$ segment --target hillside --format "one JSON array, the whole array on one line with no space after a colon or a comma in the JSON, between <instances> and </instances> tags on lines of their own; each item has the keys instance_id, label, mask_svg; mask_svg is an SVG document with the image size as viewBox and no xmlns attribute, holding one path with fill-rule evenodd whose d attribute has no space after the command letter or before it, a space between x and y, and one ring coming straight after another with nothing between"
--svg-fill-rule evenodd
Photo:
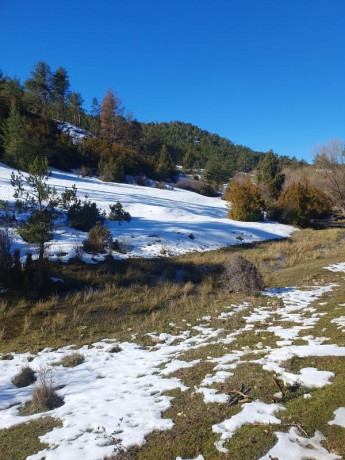
<instances>
[{"instance_id":1,"label":"hillside","mask_svg":"<svg viewBox=\"0 0 345 460\"><path fill-rule=\"evenodd\" d=\"M293 227L267 221L249 223L235 221L228 219L226 202L218 198L210 198L177 188L173 190L114 183L107 183L91 177L83 178L74 174L54 170L49 181L51 186L55 186L58 192L62 192L65 187L77 186L78 196L82 198L86 195L103 211L109 214L109 205L120 201L132 217L131 222L120 225L116 222L106 220L112 237L119 240L125 246L125 254L113 252L115 258L142 257L151 257L184 254L190 251L204 251L237 244L286 237L294 231ZM50 259L67 261L74 256L77 246L81 246L86 236L85 232L78 231L65 224L58 229L48 249ZM0 164L0 199L13 203L13 189L10 182L12 169ZM26 244L17 234L14 245L21 250L23 255L29 251L35 253L35 246ZM87 261L104 260L105 255L94 255L83 253L83 260Z\"/></svg>"}]
</instances>

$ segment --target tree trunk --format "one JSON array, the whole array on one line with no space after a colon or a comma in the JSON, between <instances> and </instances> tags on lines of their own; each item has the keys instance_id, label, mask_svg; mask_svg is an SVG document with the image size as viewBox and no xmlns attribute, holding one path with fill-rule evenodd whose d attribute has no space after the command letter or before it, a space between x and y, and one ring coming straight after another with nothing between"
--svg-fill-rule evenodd
<instances>
[{"instance_id":1,"label":"tree trunk","mask_svg":"<svg viewBox=\"0 0 345 460\"><path fill-rule=\"evenodd\" d=\"M38 268L38 289L42 289L44 284L44 243L40 242L39 245L39 249Z\"/></svg>"}]
</instances>

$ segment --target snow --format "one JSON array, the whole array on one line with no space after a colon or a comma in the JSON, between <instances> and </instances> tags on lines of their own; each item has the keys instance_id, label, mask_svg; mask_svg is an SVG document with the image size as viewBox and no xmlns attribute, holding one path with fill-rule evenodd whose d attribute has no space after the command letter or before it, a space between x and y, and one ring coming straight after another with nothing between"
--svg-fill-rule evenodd
<instances>
[{"instance_id":1,"label":"snow","mask_svg":"<svg viewBox=\"0 0 345 460\"><path fill-rule=\"evenodd\" d=\"M330 460L341 459L342 457L328 452L322 445L321 442L325 440L325 437L317 430L313 438L306 438L301 435L296 427L291 427L288 433L277 432L275 433L278 439L277 444L264 456L259 459L262 460L280 459L289 460L303 460L307 459L314 460Z\"/></svg>"},{"instance_id":2,"label":"snow","mask_svg":"<svg viewBox=\"0 0 345 460\"><path fill-rule=\"evenodd\" d=\"M77 349L71 346L54 350L47 348L36 355L11 353L13 360L0 360L0 430L48 415L61 420L63 425L39 437L48 447L29 457L29 460L38 460L44 457L49 460L84 458L88 460L97 460L113 454L116 448L129 448L134 445L142 445L147 435L155 430L167 430L173 427L175 421L161 416L171 406L173 398L164 393L169 390L190 391L201 395L205 404L227 404L230 395L220 392L218 384L224 382L237 372L237 367L242 363L255 363L278 376L288 385L298 383L307 388L318 388L332 384L333 372L306 366L295 374L285 369L285 362L294 357L345 356L345 347L326 342L329 337L314 337L311 330L323 315L321 297L336 288L335 283L322 286L315 285L302 288L291 287L264 291L267 305L253 307L249 302L225 306L213 315L200 316L195 325L179 318L168 326L173 327L176 334L153 331L147 334L152 340L152 346L144 348L135 343L136 334L132 334L132 342L118 342L114 339L108 339ZM13 378L24 365L29 365L38 373L43 369L51 369L58 394L64 399L64 405L47 413L24 416L19 415L19 408L30 399L33 387L17 388L11 383ZM213 425L212 430L220 438L215 444L218 450L224 453L228 451L224 446L244 424L281 424L278 413L286 408L280 403L269 404L256 400L244 404L236 415ZM277 443L262 459L270 458L330 460L341 458L327 451L321 443L324 438L318 431L310 438L302 436L295 426L286 433L276 431ZM181 369L190 369L200 363L214 363L213 369L200 378L200 383L189 390L173 373ZM184 352L214 344L220 345L222 353L190 361L184 361ZM227 335L224 328L212 327L213 320L225 327L227 321L232 322L232 315L243 311L245 324ZM81 353L86 360L75 368L66 368L59 364L63 356L75 352ZM236 349L236 338L249 330L258 335L258 342ZM345 427L345 407L334 410L334 419L327 423ZM265 346L265 331L273 332L279 339L274 346ZM343 327L341 316L328 322ZM296 339L305 340L305 345L294 345ZM109 352L115 345L121 350L117 353ZM310 393L300 397L311 398ZM204 456L200 455L195 460L201 460ZM199 324L205 320L210 324ZM308 335L301 334L308 329Z\"/></svg>"},{"instance_id":3,"label":"snow","mask_svg":"<svg viewBox=\"0 0 345 460\"><path fill-rule=\"evenodd\" d=\"M345 316L341 316L341 317L336 318L330 321L332 323L334 323L338 325L338 329L340 329L345 328Z\"/></svg>"},{"instance_id":4,"label":"snow","mask_svg":"<svg viewBox=\"0 0 345 460\"><path fill-rule=\"evenodd\" d=\"M197 393L202 393L204 396L204 402L207 403L225 403L229 400L229 395L223 393L219 393L216 389L213 389L201 387L196 390Z\"/></svg>"},{"instance_id":5,"label":"snow","mask_svg":"<svg viewBox=\"0 0 345 460\"><path fill-rule=\"evenodd\" d=\"M345 407L341 407L341 408L335 410L333 413L335 416L334 420L333 420L327 423L329 424L332 425L338 425L345 428Z\"/></svg>"},{"instance_id":6,"label":"snow","mask_svg":"<svg viewBox=\"0 0 345 460\"><path fill-rule=\"evenodd\" d=\"M214 444L220 452L227 453L228 449L224 448L224 443L234 435L236 431L246 424L254 424L258 423L263 424L281 424L280 420L274 416L274 413L285 409L282 405L274 404L267 404L257 400L253 402L242 405L242 411L230 418L218 424L212 425L212 431L215 433L221 434L221 439Z\"/></svg>"},{"instance_id":7,"label":"snow","mask_svg":"<svg viewBox=\"0 0 345 460\"><path fill-rule=\"evenodd\" d=\"M70 347L65 347L54 351L47 349L39 353L29 364L37 373L42 369L53 369L55 385L59 386L58 394L64 399L64 405L52 411L48 414L63 421L63 427L55 429L41 437L42 442L52 446L29 458L35 460L45 457L50 460L58 459L83 458L91 460L101 458L112 453L114 446L107 445L106 440L113 437L116 430L116 437L125 448L143 443L146 435L155 430L164 430L173 427L173 421L169 419L162 419L161 414L170 407L171 398L161 393L178 387L184 392L187 388L178 379L165 377L175 370L196 365L199 360L187 363L173 358L185 350L202 346L204 342L214 337L214 330L209 328L194 337L193 346L188 338L177 345L159 344L149 349L144 349L133 343L120 343L121 352L109 353L109 340L94 343L90 349L86 346L72 352L80 352L85 358L85 362L73 368L65 368L61 365L51 368L52 364L60 362L63 355L70 353ZM0 407L1 413L0 428L8 427L35 419L43 415L20 416L18 412L19 406L30 399L32 387L18 389L10 382L23 365L27 365L31 354L13 354L14 359L10 361L0 361ZM158 367L168 362L163 371Z\"/></svg>"},{"instance_id":8,"label":"snow","mask_svg":"<svg viewBox=\"0 0 345 460\"><path fill-rule=\"evenodd\" d=\"M343 263L333 264L323 268L333 272L345 272L345 262L341 262Z\"/></svg>"},{"instance_id":9,"label":"snow","mask_svg":"<svg viewBox=\"0 0 345 460\"><path fill-rule=\"evenodd\" d=\"M177 457L176 460L205 460L203 456L201 455L200 455L194 459L182 459L181 457Z\"/></svg>"},{"instance_id":10,"label":"snow","mask_svg":"<svg viewBox=\"0 0 345 460\"><path fill-rule=\"evenodd\" d=\"M50 280L55 283L64 283L64 280L60 278L54 277L50 277Z\"/></svg>"},{"instance_id":11,"label":"snow","mask_svg":"<svg viewBox=\"0 0 345 460\"><path fill-rule=\"evenodd\" d=\"M77 143L77 142L87 138L90 137L95 137L91 133L85 130L67 122L59 122L57 123L59 130L71 137L73 143Z\"/></svg>"},{"instance_id":12,"label":"snow","mask_svg":"<svg viewBox=\"0 0 345 460\"><path fill-rule=\"evenodd\" d=\"M81 199L87 194L90 200L95 202L99 208L109 213L109 205L119 201L132 216L131 222L120 225L116 222L107 221L112 237L123 242L129 249L127 254L114 253L115 258L142 257L157 257L163 254L170 255L184 254L190 251L204 251L239 244L237 237L241 237L242 243L287 237L295 230L293 227L267 221L261 222L241 222L228 219L226 202L219 198L207 197L181 189L165 190L134 185L103 182L95 178L83 178L75 174L54 170L48 184L56 187L58 192L62 192L65 187L71 187L74 183L78 190L78 195ZM49 259L65 261L76 254L76 249L86 237L86 233L64 226L57 231L48 249ZM13 204L13 189L10 183L12 169L0 163L0 198ZM17 234L13 244L24 253L29 251L35 254L35 248L25 243ZM104 255L93 256L84 252L83 261L93 263L104 259ZM192 240L187 236L192 233L196 237Z\"/></svg>"}]
</instances>

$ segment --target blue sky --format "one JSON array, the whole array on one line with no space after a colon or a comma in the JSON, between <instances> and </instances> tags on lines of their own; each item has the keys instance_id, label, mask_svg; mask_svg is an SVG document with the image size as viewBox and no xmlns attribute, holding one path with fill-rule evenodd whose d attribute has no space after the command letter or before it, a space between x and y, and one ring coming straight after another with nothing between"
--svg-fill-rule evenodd
<instances>
[{"instance_id":1,"label":"blue sky","mask_svg":"<svg viewBox=\"0 0 345 460\"><path fill-rule=\"evenodd\" d=\"M126 107L141 121L163 121L178 120L192 123L254 149L265 151L271 148L278 153L311 160L313 146L333 138L344 138L345 82L345 0L216 0L212 1L176 0L169 2L162 0L134 0L125 2L116 0L68 0L51 1L2 0L0 37L1 55L0 68L11 77L16 75L24 82L39 59L45 61L54 69L61 65L67 69L73 90L80 91L85 101L85 108L89 109L93 96L101 100L109 86L118 92Z\"/></svg>"}]
</instances>

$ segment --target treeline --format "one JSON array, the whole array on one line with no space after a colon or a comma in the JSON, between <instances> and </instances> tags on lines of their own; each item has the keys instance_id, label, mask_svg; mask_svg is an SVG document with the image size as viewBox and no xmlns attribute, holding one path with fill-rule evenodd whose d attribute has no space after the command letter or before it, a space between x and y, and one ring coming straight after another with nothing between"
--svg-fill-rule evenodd
<instances>
[{"instance_id":1,"label":"treeline","mask_svg":"<svg viewBox=\"0 0 345 460\"><path fill-rule=\"evenodd\" d=\"M61 67L53 71L46 62L38 62L32 71L30 77L21 84L20 79L7 77L0 70L0 160L13 167L27 170L29 164L37 157L47 158L50 166L65 170L79 168L86 174L98 174L101 179L109 181L123 181L126 175L144 175L159 180L174 180L176 175L176 165L182 165L186 172L193 172L199 169L205 169L204 179L209 183L220 184L227 181L238 171L249 171L255 168L264 154L241 145L236 145L227 139L200 129L190 124L179 122L143 124L136 120L130 112L126 112L121 100L112 90L108 90L101 103L94 97L89 113L83 107L84 101L80 92L72 91L67 70ZM60 122L68 122L86 130L89 134L86 138L78 141L65 134L59 127ZM290 164L298 164L297 160L284 157L281 161Z\"/></svg>"}]
</instances>

